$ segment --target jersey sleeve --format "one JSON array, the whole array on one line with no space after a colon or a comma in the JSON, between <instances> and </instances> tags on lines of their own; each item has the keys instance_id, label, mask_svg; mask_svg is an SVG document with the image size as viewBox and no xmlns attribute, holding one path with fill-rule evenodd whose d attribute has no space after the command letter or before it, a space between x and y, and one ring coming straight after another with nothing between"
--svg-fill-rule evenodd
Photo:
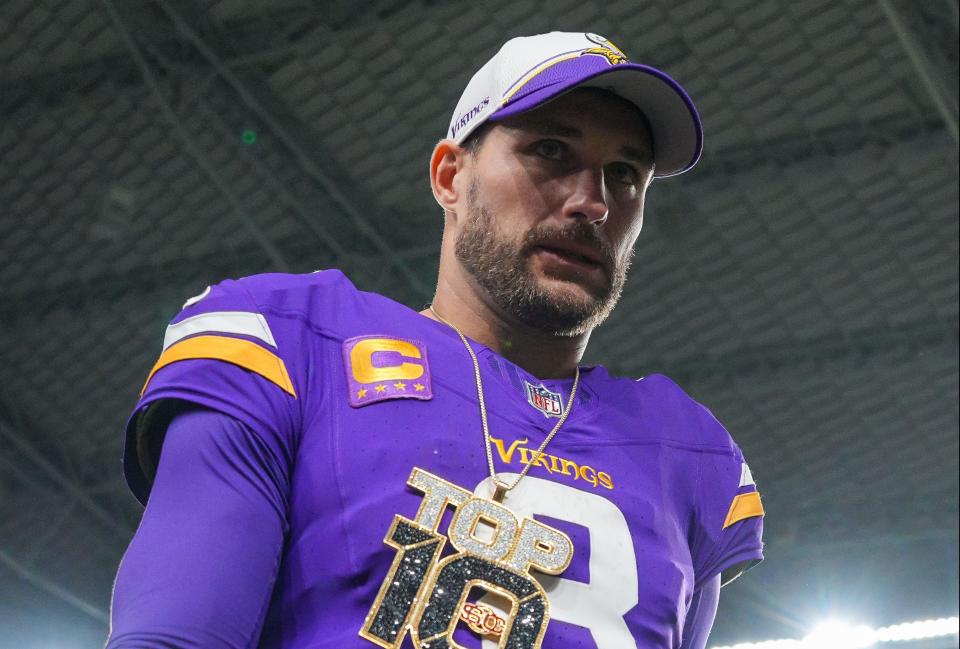
<instances>
[{"instance_id":1,"label":"jersey sleeve","mask_svg":"<svg viewBox=\"0 0 960 649\"><path fill-rule=\"evenodd\" d=\"M763 522L764 512L760 496L750 470L739 448L730 440L730 451L703 452L696 496L696 521L692 546L696 588L717 575L722 573L722 585L728 583L763 559Z\"/></svg>"},{"instance_id":2,"label":"jersey sleeve","mask_svg":"<svg viewBox=\"0 0 960 649\"><path fill-rule=\"evenodd\" d=\"M181 647L185 649L246 649L256 645L277 576L288 519L289 468L278 464L262 442L262 435L224 414L192 406L174 417L168 427L156 478L143 518L122 560L114 584L111 608L111 627L106 649L137 649L145 647Z\"/></svg>"},{"instance_id":3,"label":"jersey sleeve","mask_svg":"<svg viewBox=\"0 0 960 649\"><path fill-rule=\"evenodd\" d=\"M172 415L161 412L171 403L187 402L229 415L256 433L280 462L291 462L299 424L302 360L296 353L303 346L301 321L270 304L269 280L248 280L229 280L209 288L200 295L187 301L183 309L167 327L160 355L146 378L139 400L127 425L123 472L131 489L141 503L146 503L167 424Z\"/></svg>"}]
</instances>

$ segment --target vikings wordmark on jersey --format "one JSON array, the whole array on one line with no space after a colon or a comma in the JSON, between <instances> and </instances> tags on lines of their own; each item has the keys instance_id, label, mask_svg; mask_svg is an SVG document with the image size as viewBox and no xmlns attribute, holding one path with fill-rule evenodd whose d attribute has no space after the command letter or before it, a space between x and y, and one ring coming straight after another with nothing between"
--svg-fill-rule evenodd
<instances>
[{"instance_id":1,"label":"vikings wordmark on jersey","mask_svg":"<svg viewBox=\"0 0 960 649\"><path fill-rule=\"evenodd\" d=\"M508 483L529 463L529 473L502 501L509 515L483 504L493 489L487 470L472 364L458 336L447 327L386 298L356 290L340 272L326 271L302 276L273 274L219 283L174 318L129 427L124 470L133 491L144 503L150 488L148 459L138 451L137 422L146 405L169 398L187 401L234 416L255 433L263 453L291 469L283 554L262 629L261 646L313 649L360 649L373 646L371 636L407 649L430 638L448 638L452 646L491 649L512 633L521 601L542 603L542 645L551 648L678 647L694 589L722 572L728 580L762 558L762 504L740 450L716 419L665 376L653 375L638 381L610 375L602 366L584 367L571 415L542 458L533 455L556 420L531 405L528 384L568 400L571 380L541 380L475 342L487 397L495 470ZM570 541L570 557L557 575L540 568L551 541L537 546L524 559L517 549L546 534L546 529ZM449 485L447 505L437 505L436 484ZM467 589L468 572L484 577ZM420 568L404 572L412 557Z\"/></svg>"}]
</instances>

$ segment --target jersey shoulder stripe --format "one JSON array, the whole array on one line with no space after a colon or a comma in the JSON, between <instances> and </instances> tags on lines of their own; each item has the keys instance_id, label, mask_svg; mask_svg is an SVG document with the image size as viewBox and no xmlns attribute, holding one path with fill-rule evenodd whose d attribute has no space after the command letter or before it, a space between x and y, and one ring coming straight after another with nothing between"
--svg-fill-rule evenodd
<instances>
[{"instance_id":1,"label":"jersey shoulder stripe","mask_svg":"<svg viewBox=\"0 0 960 649\"><path fill-rule=\"evenodd\" d=\"M165 351L174 344L190 336L201 333L210 333L214 332L243 335L260 340L276 350L277 344L272 332L264 316L255 312L233 311L213 311L189 317L169 325L164 336L163 349Z\"/></svg>"},{"instance_id":2,"label":"jersey shoulder stripe","mask_svg":"<svg viewBox=\"0 0 960 649\"><path fill-rule=\"evenodd\" d=\"M734 497L722 527L723 530L742 520L758 516L764 516L765 513L761 501L760 494L755 491L740 494Z\"/></svg>"},{"instance_id":3,"label":"jersey shoulder stripe","mask_svg":"<svg viewBox=\"0 0 960 649\"><path fill-rule=\"evenodd\" d=\"M283 360L277 355L258 344L245 339L219 335L198 335L178 341L165 349L151 370L141 392L143 394L156 372L166 366L179 361L195 359L207 359L224 361L238 366L255 373L270 381L294 397L296 396L292 381Z\"/></svg>"},{"instance_id":4,"label":"jersey shoulder stripe","mask_svg":"<svg viewBox=\"0 0 960 649\"><path fill-rule=\"evenodd\" d=\"M741 466L741 474L740 481L738 487L741 487L753 485L755 486L755 482L753 478L752 474L747 463L742 461Z\"/></svg>"},{"instance_id":5,"label":"jersey shoulder stripe","mask_svg":"<svg viewBox=\"0 0 960 649\"><path fill-rule=\"evenodd\" d=\"M159 383L157 372L179 361L204 360L222 361L251 372L271 382L293 397L297 396L293 376L298 357L287 355L297 351L296 343L284 345L281 341L297 338L298 323L306 322L312 327L324 325L338 313L337 303L356 294L356 289L340 271L325 271L306 275L267 274L229 280L208 287L201 294L187 300L183 309L166 328L160 357L150 371L141 393L142 398L150 398L150 390Z\"/></svg>"}]
</instances>

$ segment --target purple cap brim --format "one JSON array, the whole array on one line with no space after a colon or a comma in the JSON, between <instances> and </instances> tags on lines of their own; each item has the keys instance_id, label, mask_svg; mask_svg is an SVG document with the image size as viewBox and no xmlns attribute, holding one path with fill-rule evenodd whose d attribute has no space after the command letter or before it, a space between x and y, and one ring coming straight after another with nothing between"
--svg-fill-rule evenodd
<instances>
[{"instance_id":1,"label":"purple cap brim","mask_svg":"<svg viewBox=\"0 0 960 649\"><path fill-rule=\"evenodd\" d=\"M651 126L654 143L655 177L665 177L679 174L692 168L700 158L703 146L703 132L699 115L693 102L683 88L667 74L653 67L634 63L610 64L605 57L597 55L582 55L558 62L538 73L517 90L504 105L489 117L489 121L496 121L531 110L577 87L596 87L610 91L633 103L645 115Z\"/></svg>"}]
</instances>

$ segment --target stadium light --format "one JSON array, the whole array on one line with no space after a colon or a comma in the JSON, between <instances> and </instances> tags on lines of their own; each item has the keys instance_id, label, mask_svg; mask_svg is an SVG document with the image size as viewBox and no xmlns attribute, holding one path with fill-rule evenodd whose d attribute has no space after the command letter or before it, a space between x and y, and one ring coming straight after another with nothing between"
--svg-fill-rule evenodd
<instances>
[{"instance_id":1,"label":"stadium light","mask_svg":"<svg viewBox=\"0 0 960 649\"><path fill-rule=\"evenodd\" d=\"M780 639L721 646L713 646L709 649L863 649L889 643L899 643L939 637L956 636L960 631L960 617L952 617L910 622L873 629L864 625L850 625L833 619L818 625L803 639Z\"/></svg>"},{"instance_id":2,"label":"stadium light","mask_svg":"<svg viewBox=\"0 0 960 649\"><path fill-rule=\"evenodd\" d=\"M878 642L894 642L911 641L960 634L957 617L918 621L885 627L877 630L876 634Z\"/></svg>"},{"instance_id":3,"label":"stadium light","mask_svg":"<svg viewBox=\"0 0 960 649\"><path fill-rule=\"evenodd\" d=\"M838 620L829 620L819 624L802 640L807 647L818 647L822 649L863 649L876 643L876 631L864 625L851 625Z\"/></svg>"}]
</instances>

